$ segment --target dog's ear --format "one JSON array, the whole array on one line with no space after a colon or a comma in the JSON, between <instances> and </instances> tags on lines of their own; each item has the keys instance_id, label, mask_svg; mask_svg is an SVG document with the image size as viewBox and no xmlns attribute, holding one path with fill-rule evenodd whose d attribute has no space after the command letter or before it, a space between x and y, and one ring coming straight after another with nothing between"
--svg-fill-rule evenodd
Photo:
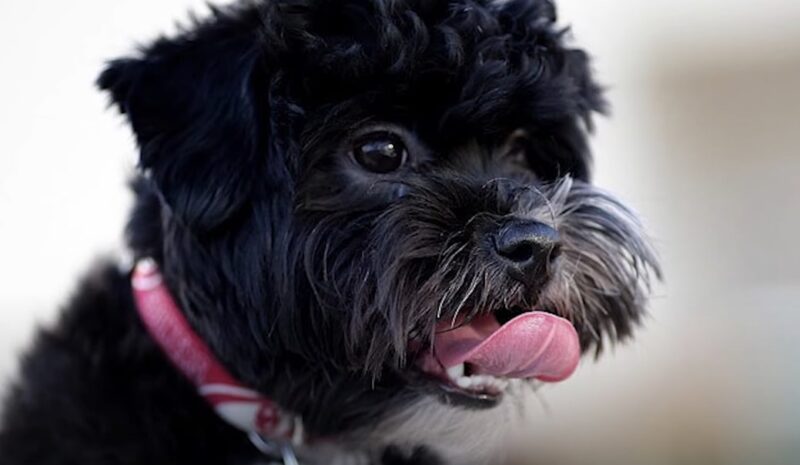
<instances>
[{"instance_id":1,"label":"dog's ear","mask_svg":"<svg viewBox=\"0 0 800 465\"><path fill-rule=\"evenodd\" d=\"M609 109L600 86L594 81L588 55L581 49L564 49L560 52L562 88L572 89L571 97L574 107L572 113L568 116L545 123L538 129L543 132L542 137L537 137L538 145L532 149L538 160L551 160L551 177L559 177L567 174L584 181L589 181L591 177L592 159L588 139L594 127L592 119L595 113L605 114Z\"/></svg>"},{"instance_id":2,"label":"dog's ear","mask_svg":"<svg viewBox=\"0 0 800 465\"><path fill-rule=\"evenodd\" d=\"M533 111L540 121L531 131L536 143L530 150L545 178L552 179L568 174L578 179L589 180L591 172L591 156L586 134L593 129L592 118L595 113L606 113L608 108L602 89L594 79L589 56L583 50L569 47L567 34L569 30L558 25L557 10L552 0L511 0L498 4L499 14L511 37L515 48L526 51L527 57L535 57L545 63L541 68L535 68L533 89L537 91L536 98L531 99L538 107Z\"/></svg>"},{"instance_id":3,"label":"dog's ear","mask_svg":"<svg viewBox=\"0 0 800 465\"><path fill-rule=\"evenodd\" d=\"M109 92L113 102L129 120L140 148L140 167L150 177L173 212L188 225L201 230L210 230L232 216L247 198L256 179L263 136L259 130L259 96L254 85L263 69L264 22L256 10L234 12L214 12L212 18L171 39L162 38L143 50L139 55L110 62L97 81L100 88Z\"/></svg>"}]
</instances>

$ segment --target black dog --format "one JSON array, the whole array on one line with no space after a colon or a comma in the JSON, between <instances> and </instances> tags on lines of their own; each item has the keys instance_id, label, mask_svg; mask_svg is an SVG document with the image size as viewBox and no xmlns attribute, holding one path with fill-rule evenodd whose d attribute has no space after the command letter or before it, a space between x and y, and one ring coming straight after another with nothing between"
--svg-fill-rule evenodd
<instances>
[{"instance_id":1,"label":"black dog","mask_svg":"<svg viewBox=\"0 0 800 465\"><path fill-rule=\"evenodd\" d=\"M219 10L174 38L161 38L134 57L112 61L97 81L129 120L141 149L140 174L134 182L136 205L126 232L135 259L152 258L139 271L163 273L162 291L173 298L193 330L232 377L278 407L290 429L243 432L217 416L182 373L170 340L142 322L148 303L131 290L131 271L101 264L88 276L56 326L40 333L5 404L0 449L2 464L264 464L272 450L286 462L319 463L429 464L500 463L502 445L515 429L519 401L535 380L563 380L576 366L578 349L600 351L604 344L628 337L642 315L651 277L659 267L635 217L619 201L591 186L586 134L592 113L605 108L601 93L591 76L586 53L567 47L548 0L263 0Z\"/></svg>"}]
</instances>

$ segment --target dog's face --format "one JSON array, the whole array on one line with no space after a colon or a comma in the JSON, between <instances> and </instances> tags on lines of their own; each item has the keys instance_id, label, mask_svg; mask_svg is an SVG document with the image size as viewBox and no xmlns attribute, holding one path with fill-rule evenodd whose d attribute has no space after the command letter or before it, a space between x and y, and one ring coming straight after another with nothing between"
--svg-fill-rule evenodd
<instances>
[{"instance_id":1,"label":"dog's face","mask_svg":"<svg viewBox=\"0 0 800 465\"><path fill-rule=\"evenodd\" d=\"M600 350L604 341L627 337L641 316L650 275L658 267L636 219L621 203L589 184L589 157L584 135L591 113L603 108L583 51L565 48L549 1L288 0L264 2L221 12L176 39L157 41L139 57L112 62L99 81L130 119L141 148L144 177L138 183L138 205L129 232L135 253L157 257L191 321L235 373L302 415L312 432L330 434L400 417L414 406L436 404L455 411L493 410L526 383L526 379L560 380L574 368L572 348Z\"/></svg>"}]
</instances>

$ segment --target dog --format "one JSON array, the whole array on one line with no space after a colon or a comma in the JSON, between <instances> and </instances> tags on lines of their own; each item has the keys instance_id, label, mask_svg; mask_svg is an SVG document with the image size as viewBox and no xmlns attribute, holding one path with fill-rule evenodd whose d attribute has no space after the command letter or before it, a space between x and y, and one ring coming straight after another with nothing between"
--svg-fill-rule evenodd
<instances>
[{"instance_id":1,"label":"dog","mask_svg":"<svg viewBox=\"0 0 800 465\"><path fill-rule=\"evenodd\" d=\"M510 438L524 430L520 406L537 385L566 379L575 369L581 355L629 338L643 317L652 281L661 278L657 258L637 217L616 198L591 184L588 138L593 115L607 109L601 88L593 78L587 53L570 46L550 0L258 0L218 8L172 37L162 37L130 56L109 62L96 82L131 125L141 154L134 181L135 204L125 233L135 268L108 260L92 267L54 326L41 330L21 364L19 378L7 392L0 436L0 456L4 465L125 464L502 464Z\"/></svg>"}]
</instances>

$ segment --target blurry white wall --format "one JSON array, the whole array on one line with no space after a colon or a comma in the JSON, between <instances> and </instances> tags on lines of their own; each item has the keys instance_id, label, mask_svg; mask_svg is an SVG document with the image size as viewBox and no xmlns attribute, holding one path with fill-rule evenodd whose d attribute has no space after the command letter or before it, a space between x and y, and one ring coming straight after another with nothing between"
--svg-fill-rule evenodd
<instances>
[{"instance_id":1,"label":"blurry white wall","mask_svg":"<svg viewBox=\"0 0 800 465\"><path fill-rule=\"evenodd\" d=\"M649 321L637 340L594 363L586 360L576 376L561 385L542 387L540 397L547 407L532 404L537 421L532 456L549 464L800 464L800 348L796 345L800 330L800 211L800 160L796 141L800 118L800 2L784 1L562 0L562 18L571 23L577 42L591 50L601 80L608 84L613 116L600 122L596 140L597 182L621 194L644 215L665 261L666 284L658 290Z\"/></svg>"},{"instance_id":2,"label":"blurry white wall","mask_svg":"<svg viewBox=\"0 0 800 465\"><path fill-rule=\"evenodd\" d=\"M615 349L596 362L586 360L575 377L561 384L542 388L534 404L533 459L550 464L757 464L800 463L800 348L800 246L800 164L795 141L800 123L800 2L788 0L560 0L562 22L572 24L576 42L595 56L595 67L613 105L612 118L598 120L595 147L598 183L617 193L642 213L664 258L667 282L659 288L646 326L634 343ZM0 380L13 372L16 353L26 343L35 322L48 322L81 273L98 254L119 254L120 237L130 199L124 186L135 162L133 137L91 84L104 60L130 51L136 43L174 29L174 19L186 19L186 10L206 11L201 0L132 0L65 2L5 2L0 9L0 253Z\"/></svg>"},{"instance_id":3,"label":"blurry white wall","mask_svg":"<svg viewBox=\"0 0 800 465\"><path fill-rule=\"evenodd\" d=\"M130 199L125 185L136 164L134 141L122 118L107 108L107 98L96 91L93 84L105 61L133 50L136 44L173 29L175 19L186 19L189 8L203 9L203 2L186 0L132 0L64 2L28 0L21 2L4 2L0 8L0 171L0 380L12 372L17 352L28 341L33 323L51 320L58 305L66 299L79 277L96 257L118 253Z\"/></svg>"}]
</instances>

